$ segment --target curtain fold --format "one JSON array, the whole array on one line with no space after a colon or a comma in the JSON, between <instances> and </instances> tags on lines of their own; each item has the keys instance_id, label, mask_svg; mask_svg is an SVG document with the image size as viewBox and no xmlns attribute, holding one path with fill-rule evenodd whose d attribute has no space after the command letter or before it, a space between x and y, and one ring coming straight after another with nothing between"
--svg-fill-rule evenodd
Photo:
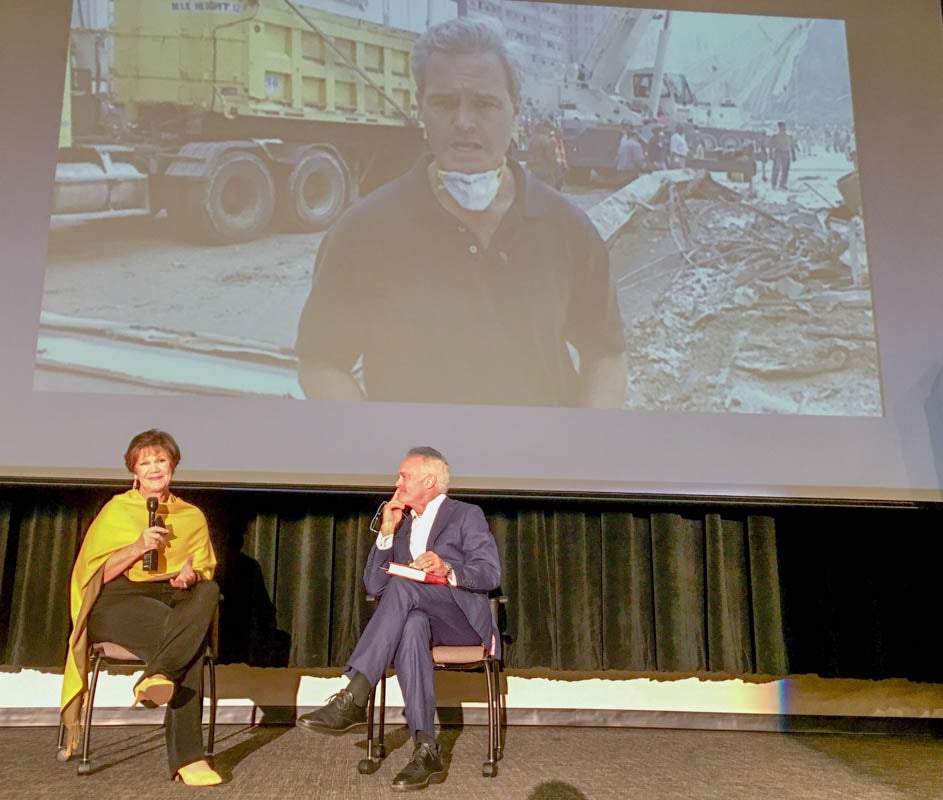
<instances>
[{"instance_id":1,"label":"curtain fold","mask_svg":"<svg viewBox=\"0 0 943 800\"><path fill-rule=\"evenodd\" d=\"M705 516L705 549L708 670L712 671L738 673L755 672L752 629L752 617L748 588L750 575L744 526L737 521L723 520L717 513Z\"/></svg>"},{"instance_id":2,"label":"curtain fold","mask_svg":"<svg viewBox=\"0 0 943 800\"><path fill-rule=\"evenodd\" d=\"M334 519L329 515L309 514L297 519L280 519L277 528L278 557L274 599L276 607L285 618L291 642L289 663L294 665L320 667L329 665L333 598L332 579L334 564Z\"/></svg>"},{"instance_id":3,"label":"curtain fold","mask_svg":"<svg viewBox=\"0 0 943 800\"><path fill-rule=\"evenodd\" d=\"M604 512L600 515L602 530L602 623L604 654L603 669L635 669L641 671L653 671L657 669L651 524L648 518L634 514L619 512Z\"/></svg>"},{"instance_id":4,"label":"curtain fold","mask_svg":"<svg viewBox=\"0 0 943 800\"><path fill-rule=\"evenodd\" d=\"M15 579L15 555L12 555L18 528L18 523L14 517L13 503L7 498L0 495L0 663L6 663L7 649L7 640L12 627L12 593L11 586Z\"/></svg>"},{"instance_id":5,"label":"curtain fold","mask_svg":"<svg viewBox=\"0 0 943 800\"><path fill-rule=\"evenodd\" d=\"M767 587L780 586L780 578L775 525L773 518L766 516L748 516L747 521L747 538L749 550L750 592L753 638L753 650L756 660L753 669L758 673L768 675L784 675L790 670L786 646L781 592L770 592Z\"/></svg>"},{"instance_id":6,"label":"curtain fold","mask_svg":"<svg viewBox=\"0 0 943 800\"><path fill-rule=\"evenodd\" d=\"M553 669L559 668L555 638L557 609L555 604L556 568L548 542L548 534L545 516L537 511L522 510L516 513L488 514L492 528L503 532L505 537L503 590L510 599L506 609L509 641L504 654L506 662L522 666L543 666Z\"/></svg>"},{"instance_id":7,"label":"curtain fold","mask_svg":"<svg viewBox=\"0 0 943 800\"><path fill-rule=\"evenodd\" d=\"M22 497L8 497L4 503L9 510L0 516L0 549L4 553L3 579L0 585L0 607L7 610L1 620L0 639L2 664L12 666L61 666L70 629L69 606L69 581L73 562L84 533L108 494L63 489L50 497L45 493L24 492Z\"/></svg>"},{"instance_id":8,"label":"curtain fold","mask_svg":"<svg viewBox=\"0 0 943 800\"><path fill-rule=\"evenodd\" d=\"M676 672L702 671L707 669L704 542L703 523L695 519L687 519L672 513L657 513L652 515L652 559L655 606L654 617L656 632L656 656L658 669Z\"/></svg>"},{"instance_id":9,"label":"curtain fold","mask_svg":"<svg viewBox=\"0 0 943 800\"><path fill-rule=\"evenodd\" d=\"M506 662L509 667L596 671L600 670L787 674L788 666L775 522L771 516L705 511L655 511L623 501L591 502L531 498L478 498L493 529L504 568L502 590L508 597ZM377 503L374 495L180 489L180 494L207 511L221 563L217 574L222 590L221 659L263 666L334 667L344 665L369 615L362 584L363 563L375 536L368 527ZM0 508L0 551L4 566L0 590L4 609L0 659L7 666L60 667L69 630L67 584L74 556L91 519L113 490L94 489L63 492L52 489L6 493Z\"/></svg>"},{"instance_id":10,"label":"curtain fold","mask_svg":"<svg viewBox=\"0 0 943 800\"><path fill-rule=\"evenodd\" d=\"M593 670L601 668L603 657L601 592L602 586L600 520L598 514L588 514L574 510L550 512L550 527L555 578L553 599L555 610L555 662L561 669Z\"/></svg>"}]
</instances>

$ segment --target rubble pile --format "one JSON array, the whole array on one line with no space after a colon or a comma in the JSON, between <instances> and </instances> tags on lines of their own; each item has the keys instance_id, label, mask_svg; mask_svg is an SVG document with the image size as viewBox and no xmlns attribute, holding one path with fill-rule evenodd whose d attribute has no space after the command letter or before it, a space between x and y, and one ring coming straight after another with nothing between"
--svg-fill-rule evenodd
<instances>
[{"instance_id":1,"label":"rubble pile","mask_svg":"<svg viewBox=\"0 0 943 800\"><path fill-rule=\"evenodd\" d=\"M849 237L861 236L855 219L835 217L828 208L815 212L788 201L748 203L704 174L687 184L672 183L645 208L637 209L630 224L612 244L612 260L627 330L629 369L628 407L646 409L867 416L881 414L877 348L866 269L862 269L863 242L854 241L858 259L849 265Z\"/></svg>"}]
</instances>

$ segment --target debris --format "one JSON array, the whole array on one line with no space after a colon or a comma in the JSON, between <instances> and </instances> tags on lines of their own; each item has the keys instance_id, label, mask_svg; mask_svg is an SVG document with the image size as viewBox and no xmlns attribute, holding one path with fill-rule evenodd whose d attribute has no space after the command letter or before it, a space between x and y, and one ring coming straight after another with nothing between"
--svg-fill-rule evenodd
<instances>
[{"instance_id":1,"label":"debris","mask_svg":"<svg viewBox=\"0 0 943 800\"><path fill-rule=\"evenodd\" d=\"M683 180L675 177L654 188L647 183L646 207L636 207L612 245L615 276L627 329L631 407L653 409L859 415L880 415L881 400L876 339L868 281L863 223L857 215L846 221L832 217L835 207L821 191L822 209L776 197L774 202L744 199L703 172Z\"/></svg>"}]
</instances>

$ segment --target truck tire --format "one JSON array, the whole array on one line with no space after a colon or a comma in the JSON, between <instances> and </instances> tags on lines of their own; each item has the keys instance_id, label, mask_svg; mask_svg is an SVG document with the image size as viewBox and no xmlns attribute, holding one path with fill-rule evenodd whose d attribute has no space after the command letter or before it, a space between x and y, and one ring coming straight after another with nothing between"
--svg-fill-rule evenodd
<instances>
[{"instance_id":1,"label":"truck tire","mask_svg":"<svg viewBox=\"0 0 943 800\"><path fill-rule=\"evenodd\" d=\"M200 238L214 244L229 244L249 241L261 235L268 226L273 216L275 205L274 181L264 161L254 154L246 151L232 150L221 155L211 174L204 180L194 183L188 187L187 201L184 205Z\"/></svg>"},{"instance_id":2,"label":"truck tire","mask_svg":"<svg viewBox=\"0 0 943 800\"><path fill-rule=\"evenodd\" d=\"M284 223L292 230L303 232L316 232L324 230L332 224L345 208L348 195L348 172L337 156L325 151L309 151L303 155L291 171L285 184L279 187L279 221Z\"/></svg>"}]
</instances>

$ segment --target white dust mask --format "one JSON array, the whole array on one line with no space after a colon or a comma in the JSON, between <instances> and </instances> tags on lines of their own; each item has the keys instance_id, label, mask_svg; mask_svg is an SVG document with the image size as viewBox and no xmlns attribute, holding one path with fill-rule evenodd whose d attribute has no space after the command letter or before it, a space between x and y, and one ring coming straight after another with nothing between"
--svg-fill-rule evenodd
<instances>
[{"instance_id":1,"label":"white dust mask","mask_svg":"<svg viewBox=\"0 0 943 800\"><path fill-rule=\"evenodd\" d=\"M436 169L436 173L443 187L462 208L469 211L482 211L489 207L494 200L500 187L505 166L503 162L497 169L481 173L469 174Z\"/></svg>"}]
</instances>

